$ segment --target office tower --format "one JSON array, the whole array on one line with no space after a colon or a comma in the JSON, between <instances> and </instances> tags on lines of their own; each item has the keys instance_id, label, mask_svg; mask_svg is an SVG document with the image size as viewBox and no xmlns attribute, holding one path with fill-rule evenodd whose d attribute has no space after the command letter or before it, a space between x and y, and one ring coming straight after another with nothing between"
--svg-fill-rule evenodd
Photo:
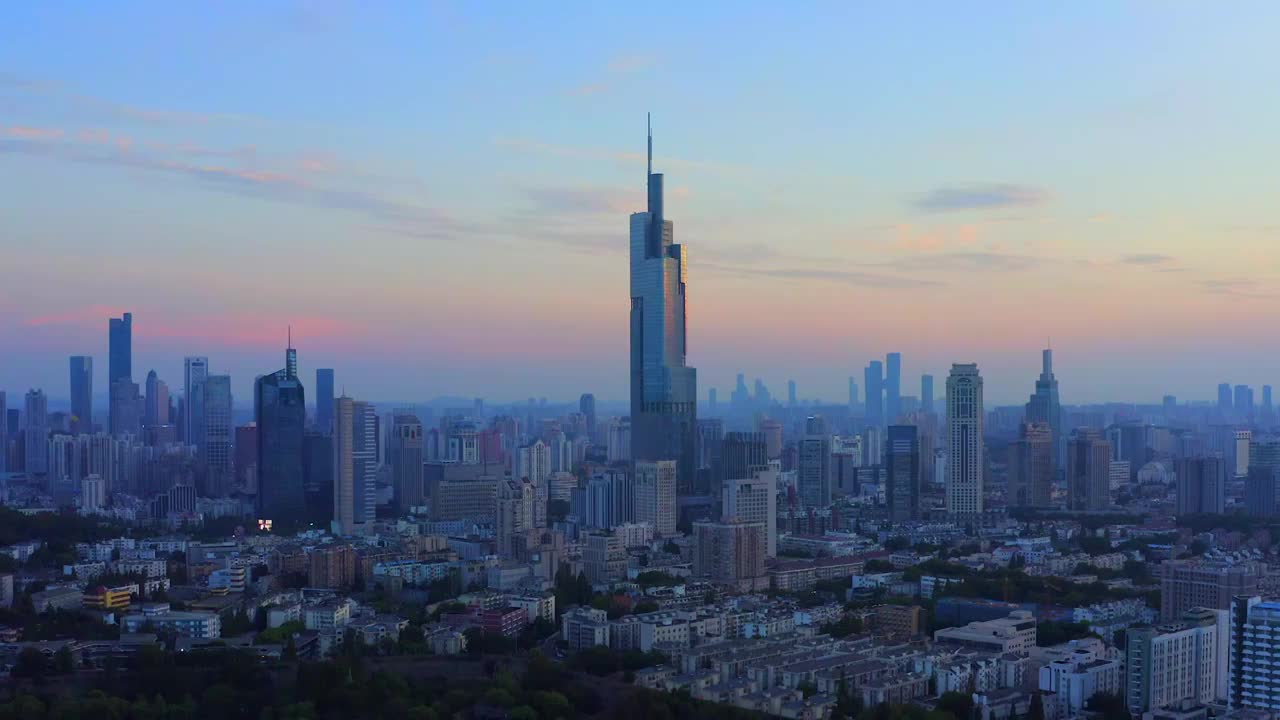
<instances>
[{"instance_id":1,"label":"office tower","mask_svg":"<svg viewBox=\"0 0 1280 720\"><path fill-rule=\"evenodd\" d=\"M352 437L354 522L361 527L373 521L376 517L378 454L378 440L377 431L378 419L375 407L368 402L356 401L353 409Z\"/></svg>"},{"instance_id":2,"label":"office tower","mask_svg":"<svg viewBox=\"0 0 1280 720\"><path fill-rule=\"evenodd\" d=\"M132 346L131 342L132 330L132 313L124 313L122 318L109 318L109 366L108 383L109 387L119 380L132 380Z\"/></svg>"},{"instance_id":3,"label":"office tower","mask_svg":"<svg viewBox=\"0 0 1280 720\"><path fill-rule=\"evenodd\" d=\"M594 533L586 536L582 551L583 571L588 581L594 584L602 584L622 579L625 575L627 563L626 550L620 538L612 534Z\"/></svg>"},{"instance_id":4,"label":"office tower","mask_svg":"<svg viewBox=\"0 0 1280 720\"><path fill-rule=\"evenodd\" d=\"M693 559L693 572L696 576L708 578L715 583L734 586L743 590L755 589L757 580L763 578L766 553L763 524L737 521L724 522L697 522L692 525L695 543Z\"/></svg>"},{"instance_id":5,"label":"office tower","mask_svg":"<svg viewBox=\"0 0 1280 720\"><path fill-rule=\"evenodd\" d=\"M721 453L721 473L720 482L753 477L756 471L768 468L769 462L767 452L765 434L758 432L742 432L732 431L724 434Z\"/></svg>"},{"instance_id":6,"label":"office tower","mask_svg":"<svg viewBox=\"0 0 1280 720\"><path fill-rule=\"evenodd\" d=\"M953 364L946 386L947 404L948 447L946 495L946 509L949 514L961 516L979 514L984 511L984 440L983 381L976 364Z\"/></svg>"},{"instance_id":7,"label":"office tower","mask_svg":"<svg viewBox=\"0 0 1280 720\"><path fill-rule=\"evenodd\" d=\"M1217 393L1217 407L1221 415L1230 415L1233 408L1232 386L1228 383L1219 383Z\"/></svg>"},{"instance_id":8,"label":"office tower","mask_svg":"<svg viewBox=\"0 0 1280 720\"><path fill-rule=\"evenodd\" d=\"M403 514L411 508L424 504L424 444L423 425L416 415L405 413L395 415L390 446L394 494L397 506Z\"/></svg>"},{"instance_id":9,"label":"office tower","mask_svg":"<svg viewBox=\"0 0 1280 720\"><path fill-rule=\"evenodd\" d=\"M233 430L231 381L229 375L210 375L202 385L203 397L203 419L204 435L198 445L199 454L204 480L202 494L207 497L223 497L230 494L233 472L231 451Z\"/></svg>"},{"instance_id":10,"label":"office tower","mask_svg":"<svg viewBox=\"0 0 1280 720\"><path fill-rule=\"evenodd\" d=\"M96 514L106 507L106 496L104 484L102 477L92 473L80 480L81 499L80 508L84 514Z\"/></svg>"},{"instance_id":11,"label":"office tower","mask_svg":"<svg viewBox=\"0 0 1280 720\"><path fill-rule=\"evenodd\" d=\"M308 511L305 492L304 445L306 416L304 387L296 374L296 352L290 345L286 351L285 367L255 380L255 420L257 428L257 474L258 482L257 505L258 519L271 519L274 525L289 527L315 517Z\"/></svg>"},{"instance_id":12,"label":"office tower","mask_svg":"<svg viewBox=\"0 0 1280 720\"><path fill-rule=\"evenodd\" d=\"M1234 477L1239 478L1247 477L1251 461L1251 454L1252 432L1248 430L1235 430L1234 435Z\"/></svg>"},{"instance_id":13,"label":"office tower","mask_svg":"<svg viewBox=\"0 0 1280 720\"><path fill-rule=\"evenodd\" d=\"M1067 464L1068 508L1072 510L1104 510L1110 507L1110 466L1112 454L1111 444L1105 440L1097 430L1088 428L1078 428L1069 442Z\"/></svg>"},{"instance_id":14,"label":"office tower","mask_svg":"<svg viewBox=\"0 0 1280 720\"><path fill-rule=\"evenodd\" d=\"M658 461L636 461L634 472L635 512L635 522L647 522L653 524L655 535L668 538L676 533L677 519L677 483L678 463L673 460L660 460Z\"/></svg>"},{"instance_id":15,"label":"office tower","mask_svg":"<svg viewBox=\"0 0 1280 720\"><path fill-rule=\"evenodd\" d=\"M334 475L333 522L336 534L353 534L355 530L355 504L356 500L354 455L356 444L354 437L355 429L355 402L345 395L335 400L334 411L333 445L334 453Z\"/></svg>"},{"instance_id":16,"label":"office tower","mask_svg":"<svg viewBox=\"0 0 1280 720\"><path fill-rule=\"evenodd\" d=\"M858 434L853 436L837 437L833 439L831 455L831 477L832 493L839 495L858 495L860 489L857 476L858 470L863 464L863 457L862 438Z\"/></svg>"},{"instance_id":17,"label":"office tower","mask_svg":"<svg viewBox=\"0 0 1280 720\"><path fill-rule=\"evenodd\" d=\"M533 519L534 511L534 487L528 482L519 478L500 481L498 485L494 533L499 557L506 559L514 559L523 557L529 531L534 529Z\"/></svg>"},{"instance_id":18,"label":"office tower","mask_svg":"<svg viewBox=\"0 0 1280 720\"><path fill-rule=\"evenodd\" d=\"M890 521L903 522L917 518L919 514L920 451L917 426L912 425L892 425L888 427L885 460L887 486L885 494Z\"/></svg>"},{"instance_id":19,"label":"office tower","mask_svg":"<svg viewBox=\"0 0 1280 720\"><path fill-rule=\"evenodd\" d=\"M91 433L93 429L92 413L93 357L85 356L71 356L70 361L71 423L71 434Z\"/></svg>"},{"instance_id":20,"label":"office tower","mask_svg":"<svg viewBox=\"0 0 1280 720\"><path fill-rule=\"evenodd\" d=\"M1253 415L1253 389L1246 385L1236 385L1234 388L1234 395L1233 408L1238 418L1243 419L1252 419Z\"/></svg>"},{"instance_id":21,"label":"office tower","mask_svg":"<svg viewBox=\"0 0 1280 720\"><path fill-rule=\"evenodd\" d=\"M788 404L793 407L798 404L797 395L797 388L795 380L788 380Z\"/></svg>"},{"instance_id":22,"label":"office tower","mask_svg":"<svg viewBox=\"0 0 1280 720\"><path fill-rule=\"evenodd\" d=\"M1280 515L1280 438L1272 436L1253 439L1248 450L1249 468L1245 483L1245 507L1248 514L1261 517L1275 517ZM1232 474L1234 469L1226 469L1223 473Z\"/></svg>"},{"instance_id":23,"label":"office tower","mask_svg":"<svg viewBox=\"0 0 1280 720\"><path fill-rule=\"evenodd\" d=\"M884 422L890 424L898 422L902 411L901 402L901 353L893 352L886 355L884 390Z\"/></svg>"},{"instance_id":24,"label":"office tower","mask_svg":"<svg viewBox=\"0 0 1280 720\"><path fill-rule=\"evenodd\" d=\"M805 435L800 439L796 483L801 502L808 508L826 508L831 504L830 436L827 432L824 419L818 415L806 419Z\"/></svg>"},{"instance_id":25,"label":"office tower","mask_svg":"<svg viewBox=\"0 0 1280 720\"><path fill-rule=\"evenodd\" d=\"M1052 361L1052 350L1047 348L1042 351L1042 371L1035 384L1035 389L1025 408L1026 421L1033 423L1046 423L1051 429L1053 449L1054 474L1065 465L1066 451L1066 434L1063 427L1063 419L1060 403L1058 382L1053 372Z\"/></svg>"},{"instance_id":26,"label":"office tower","mask_svg":"<svg viewBox=\"0 0 1280 720\"><path fill-rule=\"evenodd\" d=\"M166 383L159 379L155 371L151 370L146 378L144 424L150 426L168 425L170 421L170 400L168 387Z\"/></svg>"},{"instance_id":27,"label":"office tower","mask_svg":"<svg viewBox=\"0 0 1280 720\"><path fill-rule=\"evenodd\" d=\"M579 403L579 412L581 412L585 419L588 436L594 440L597 432L597 426L596 403L595 396L591 393L584 393L580 396Z\"/></svg>"},{"instance_id":28,"label":"office tower","mask_svg":"<svg viewBox=\"0 0 1280 720\"><path fill-rule=\"evenodd\" d=\"M858 385L854 377L850 376L848 379L848 405L851 410L858 404L859 398L859 390Z\"/></svg>"},{"instance_id":29,"label":"office tower","mask_svg":"<svg viewBox=\"0 0 1280 720\"><path fill-rule=\"evenodd\" d=\"M1125 654L1126 698L1130 712L1137 716L1155 710L1174 707L1185 700L1201 705L1214 701L1218 695L1217 680L1220 673L1219 662L1224 660L1228 635L1225 627L1220 627L1218 612L1197 608L1186 613L1180 621L1154 627L1132 628L1128 630Z\"/></svg>"},{"instance_id":30,"label":"office tower","mask_svg":"<svg viewBox=\"0 0 1280 720\"><path fill-rule=\"evenodd\" d=\"M29 475L45 475L48 470L48 460L47 447L49 432L47 406L47 399L43 391L38 389L31 389L26 393L24 415L24 470Z\"/></svg>"},{"instance_id":31,"label":"office tower","mask_svg":"<svg viewBox=\"0 0 1280 720\"><path fill-rule=\"evenodd\" d=\"M1273 410L1272 397L1272 386L1265 384L1262 387L1262 412L1269 417Z\"/></svg>"},{"instance_id":32,"label":"office tower","mask_svg":"<svg viewBox=\"0 0 1280 720\"><path fill-rule=\"evenodd\" d=\"M725 480L722 491L723 522L729 523L737 521L759 525L763 536L766 557L776 557L777 525L777 471L758 467L748 475L741 475Z\"/></svg>"},{"instance_id":33,"label":"office tower","mask_svg":"<svg viewBox=\"0 0 1280 720\"><path fill-rule=\"evenodd\" d=\"M766 453L769 460L777 459L781 457L783 441L783 427L781 423L775 420L769 419L764 419L759 424L759 431L764 437L766 449Z\"/></svg>"},{"instance_id":34,"label":"office tower","mask_svg":"<svg viewBox=\"0 0 1280 720\"><path fill-rule=\"evenodd\" d=\"M1184 458L1179 462L1176 482L1177 486L1176 512L1180 515L1194 513L1205 513L1220 514L1224 512L1226 479L1225 462L1221 457L1212 456L1208 457ZM1274 504L1274 487L1271 496Z\"/></svg>"},{"instance_id":35,"label":"office tower","mask_svg":"<svg viewBox=\"0 0 1280 720\"><path fill-rule=\"evenodd\" d=\"M935 413L934 394L934 377L930 374L923 374L921 377L921 410L926 413Z\"/></svg>"},{"instance_id":36,"label":"office tower","mask_svg":"<svg viewBox=\"0 0 1280 720\"><path fill-rule=\"evenodd\" d=\"M321 368L316 370L316 426L319 431L327 434L332 433L334 400L334 370L330 368Z\"/></svg>"},{"instance_id":37,"label":"office tower","mask_svg":"<svg viewBox=\"0 0 1280 720\"><path fill-rule=\"evenodd\" d=\"M1054 464L1053 460L1052 431L1047 423L1023 423L1020 429L1019 439L1009 445L1008 470L1008 505L1012 507L1029 507L1046 508L1050 506Z\"/></svg>"},{"instance_id":38,"label":"office tower","mask_svg":"<svg viewBox=\"0 0 1280 720\"><path fill-rule=\"evenodd\" d=\"M144 398L144 408L142 418L142 423L144 427L156 425L156 420L158 413L156 405L156 400L157 384L159 381L157 374L154 369L149 371L146 377L143 388Z\"/></svg>"},{"instance_id":39,"label":"office tower","mask_svg":"<svg viewBox=\"0 0 1280 720\"><path fill-rule=\"evenodd\" d=\"M673 225L663 214L663 175L652 172L652 133L648 138L649 166L647 177L648 211L631 214L630 222L630 294L631 300L630 345L631 422L633 427L632 450L635 458L641 460L678 460L678 479L682 494L691 491L695 473L696 369L686 366L687 328L686 290L687 264L684 247L673 242Z\"/></svg>"},{"instance_id":40,"label":"office tower","mask_svg":"<svg viewBox=\"0 0 1280 720\"><path fill-rule=\"evenodd\" d=\"M864 372L864 381L865 407L864 416L867 424L877 426L883 424L884 409L883 374L883 367L881 362L877 360L870 362Z\"/></svg>"},{"instance_id":41,"label":"office tower","mask_svg":"<svg viewBox=\"0 0 1280 720\"><path fill-rule=\"evenodd\" d=\"M184 401L183 418L184 432L183 439L186 444L195 445L203 435L203 393L201 386L208 374L208 357L185 357L184 362Z\"/></svg>"},{"instance_id":42,"label":"office tower","mask_svg":"<svg viewBox=\"0 0 1280 720\"><path fill-rule=\"evenodd\" d=\"M120 379L111 384L109 398L109 432L114 436L128 435L139 436L141 431L141 418L140 414L142 403L138 385L126 379Z\"/></svg>"},{"instance_id":43,"label":"office tower","mask_svg":"<svg viewBox=\"0 0 1280 720\"><path fill-rule=\"evenodd\" d=\"M1160 579L1161 620L1167 621L1176 620L1189 610L1200 608L1227 610L1231 608L1231 598L1240 595L1258 595L1260 579L1266 575L1266 567L1263 563L1218 561L1190 559L1165 561L1156 568L1156 574Z\"/></svg>"},{"instance_id":44,"label":"office tower","mask_svg":"<svg viewBox=\"0 0 1280 720\"><path fill-rule=\"evenodd\" d=\"M860 437L862 450L861 464L865 467L882 466L884 459L884 433L880 427L872 425L865 426Z\"/></svg>"},{"instance_id":45,"label":"office tower","mask_svg":"<svg viewBox=\"0 0 1280 720\"><path fill-rule=\"evenodd\" d=\"M621 524L633 522L636 517L636 496L633 477L629 472L618 470L609 470L594 474L588 480L585 488L571 488L570 495L572 512L588 527L609 530Z\"/></svg>"},{"instance_id":46,"label":"office tower","mask_svg":"<svg viewBox=\"0 0 1280 720\"><path fill-rule=\"evenodd\" d=\"M234 457L233 464L235 475L235 485L249 493L256 495L258 491L258 474L257 470L258 454L258 431L256 421L246 425L236 427L234 433Z\"/></svg>"},{"instance_id":47,"label":"office tower","mask_svg":"<svg viewBox=\"0 0 1280 720\"><path fill-rule=\"evenodd\" d=\"M322 433L317 430L305 432L303 439L303 465L305 518L307 522L321 528L329 528L334 520L334 466L335 458L333 433Z\"/></svg>"}]
</instances>

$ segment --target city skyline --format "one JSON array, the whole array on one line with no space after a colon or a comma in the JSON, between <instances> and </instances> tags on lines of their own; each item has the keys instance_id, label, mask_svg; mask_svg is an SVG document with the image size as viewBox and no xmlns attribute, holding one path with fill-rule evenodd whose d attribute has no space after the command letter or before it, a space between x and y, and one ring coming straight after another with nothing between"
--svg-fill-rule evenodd
<instances>
[{"instance_id":1,"label":"city skyline","mask_svg":"<svg viewBox=\"0 0 1280 720\"><path fill-rule=\"evenodd\" d=\"M0 366L0 388L44 387L56 402L69 355L96 356L94 387L109 390L102 318L134 312L134 381L153 368L174 387L184 355L207 355L244 398L292 323L305 358L329 368L360 398L457 395L626 398L625 302L614 289L625 280L626 212L644 204L637 118L653 109L664 149L655 162L680 176L665 199L690 245L690 366L699 368L701 387L729 392L735 372L764 377L775 390L796 377L801 396L837 400L868 360L901 351L904 379L942 373L955 361L981 366L991 405L1017 403L1037 374L1034 354L1052 337L1065 403L1207 398L1216 382L1266 384L1280 340L1256 334L1273 302L1275 225L1265 157L1278 107L1250 90L1274 74L1265 21L1243 24L1210 9L1144 4L1119 13L1084 5L1056 9L1053 22L1015 7L937 8L932 23L897 8L839 8L798 19L756 7L734 15L729 30L792 30L768 63L754 57L731 76L718 69L720 13L690 16L656 48L624 7L581 18L570 11L492 16L480 7L355 14L335 6L240 9L202 19L140 3L116 10L9 7L15 25L32 29L0 52L0 155L7 168L0 190L10 256L0 306L0 337L16 361ZM444 57L455 72L423 100L403 94L404 72L425 78ZM953 28L975 25L1026 41L973 49ZM330 100L312 78L360 89L360 112ZM367 49L379 37L377 60L344 68L331 47ZM211 77L198 99L174 95L176 81ZM522 307L519 313L489 311L495 295ZM485 282L464 281L458 267L484 267ZM962 333L949 310L976 308ZM1079 31L1093 38L1088 59L1076 53ZM71 191L84 200L69 214L59 201ZM240 63L221 62L225 47L239 48ZM1193 137L1196 152L1170 153ZM459 323L455 305L477 308Z\"/></svg>"}]
</instances>

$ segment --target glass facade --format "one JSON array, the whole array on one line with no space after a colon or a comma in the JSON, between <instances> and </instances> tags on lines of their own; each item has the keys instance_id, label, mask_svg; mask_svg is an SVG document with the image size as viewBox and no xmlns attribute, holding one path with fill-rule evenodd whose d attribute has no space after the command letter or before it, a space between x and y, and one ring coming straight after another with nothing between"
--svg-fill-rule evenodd
<instances>
[{"instance_id":1,"label":"glass facade","mask_svg":"<svg viewBox=\"0 0 1280 720\"><path fill-rule=\"evenodd\" d=\"M258 434L258 518L289 523L302 522L306 516L304 477L305 392L300 380L289 369L296 366L290 360L293 352L290 348L285 369L259 378L255 384L255 405Z\"/></svg>"}]
</instances>

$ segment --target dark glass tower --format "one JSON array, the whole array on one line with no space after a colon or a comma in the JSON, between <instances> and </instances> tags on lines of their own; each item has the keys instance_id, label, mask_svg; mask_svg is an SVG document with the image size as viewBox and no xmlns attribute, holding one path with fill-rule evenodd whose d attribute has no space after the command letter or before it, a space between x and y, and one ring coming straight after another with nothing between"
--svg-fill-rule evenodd
<instances>
[{"instance_id":1,"label":"dark glass tower","mask_svg":"<svg viewBox=\"0 0 1280 720\"><path fill-rule=\"evenodd\" d=\"M321 433L331 434L333 430L334 380L334 370L330 368L321 368L316 370L316 427Z\"/></svg>"},{"instance_id":2,"label":"dark glass tower","mask_svg":"<svg viewBox=\"0 0 1280 720\"><path fill-rule=\"evenodd\" d=\"M73 435L93 432L92 412L93 358L88 356L71 356L70 363L71 419L71 431Z\"/></svg>"},{"instance_id":3,"label":"dark glass tower","mask_svg":"<svg viewBox=\"0 0 1280 720\"><path fill-rule=\"evenodd\" d=\"M1042 372L1035 384L1035 391L1030 397L1025 409L1026 420L1030 423L1046 423L1051 431L1055 474L1066 465L1066 437L1064 433L1059 397L1058 383L1053 373L1051 348L1042 351Z\"/></svg>"},{"instance_id":4,"label":"dark glass tower","mask_svg":"<svg viewBox=\"0 0 1280 720\"><path fill-rule=\"evenodd\" d=\"M652 133L648 138L647 211L632 214L630 220L630 344L631 348L630 377L633 458L637 460L678 460L677 491L680 495L691 495L696 469L696 369L686 366L686 297L687 263L683 246L673 242L673 225L663 214L663 175L652 172Z\"/></svg>"},{"instance_id":5,"label":"dark glass tower","mask_svg":"<svg viewBox=\"0 0 1280 720\"><path fill-rule=\"evenodd\" d=\"M913 425L892 425L888 427L885 455L886 477L886 497L890 521L901 522L917 518L919 511L920 452L917 427Z\"/></svg>"},{"instance_id":6,"label":"dark glass tower","mask_svg":"<svg viewBox=\"0 0 1280 720\"><path fill-rule=\"evenodd\" d=\"M124 313L122 318L109 318L109 363L108 386L119 380L131 380L132 375L131 371L132 353L131 346L132 324L132 313Z\"/></svg>"},{"instance_id":7,"label":"dark glass tower","mask_svg":"<svg viewBox=\"0 0 1280 720\"><path fill-rule=\"evenodd\" d=\"M884 391L883 364L877 360L870 362L864 372L865 416L866 424L874 426L880 426L884 424Z\"/></svg>"},{"instance_id":8,"label":"dark glass tower","mask_svg":"<svg viewBox=\"0 0 1280 720\"><path fill-rule=\"evenodd\" d=\"M884 398L885 406L885 422L890 423L898 422L901 411L901 353L893 352L887 354L885 366Z\"/></svg>"},{"instance_id":9,"label":"dark glass tower","mask_svg":"<svg viewBox=\"0 0 1280 720\"><path fill-rule=\"evenodd\" d=\"M258 437L258 517L278 523L292 524L302 522L306 516L304 477L305 392L296 374L296 352L291 346L286 350L286 368L259 378L255 384L255 409Z\"/></svg>"}]
</instances>

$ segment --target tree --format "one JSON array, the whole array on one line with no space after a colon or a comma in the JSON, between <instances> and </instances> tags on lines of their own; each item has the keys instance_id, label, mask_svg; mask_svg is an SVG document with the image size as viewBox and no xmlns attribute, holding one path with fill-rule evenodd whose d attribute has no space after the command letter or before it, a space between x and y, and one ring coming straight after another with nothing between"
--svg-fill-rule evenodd
<instances>
[{"instance_id":1,"label":"tree","mask_svg":"<svg viewBox=\"0 0 1280 720\"><path fill-rule=\"evenodd\" d=\"M16 663L10 674L16 677L36 679L44 677L47 671L47 662L43 652L33 647L29 647L22 650L18 655Z\"/></svg>"},{"instance_id":2,"label":"tree","mask_svg":"<svg viewBox=\"0 0 1280 720\"><path fill-rule=\"evenodd\" d=\"M802 693L804 698L807 699L817 693L817 688L815 683L806 680L798 684L797 687Z\"/></svg>"},{"instance_id":3,"label":"tree","mask_svg":"<svg viewBox=\"0 0 1280 720\"><path fill-rule=\"evenodd\" d=\"M296 661L298 656L296 644L294 639L291 635L288 639L282 654L282 659L286 661Z\"/></svg>"},{"instance_id":4,"label":"tree","mask_svg":"<svg viewBox=\"0 0 1280 720\"><path fill-rule=\"evenodd\" d=\"M74 659L69 646L64 645L55 653L54 660L54 664L55 672L62 674L67 674L74 671Z\"/></svg>"},{"instance_id":5,"label":"tree","mask_svg":"<svg viewBox=\"0 0 1280 720\"><path fill-rule=\"evenodd\" d=\"M1119 694L1105 693L1100 692L1093 695L1086 703L1086 709L1092 711L1100 713L1105 718L1120 720L1127 720L1131 717L1128 707L1123 698Z\"/></svg>"}]
</instances>

